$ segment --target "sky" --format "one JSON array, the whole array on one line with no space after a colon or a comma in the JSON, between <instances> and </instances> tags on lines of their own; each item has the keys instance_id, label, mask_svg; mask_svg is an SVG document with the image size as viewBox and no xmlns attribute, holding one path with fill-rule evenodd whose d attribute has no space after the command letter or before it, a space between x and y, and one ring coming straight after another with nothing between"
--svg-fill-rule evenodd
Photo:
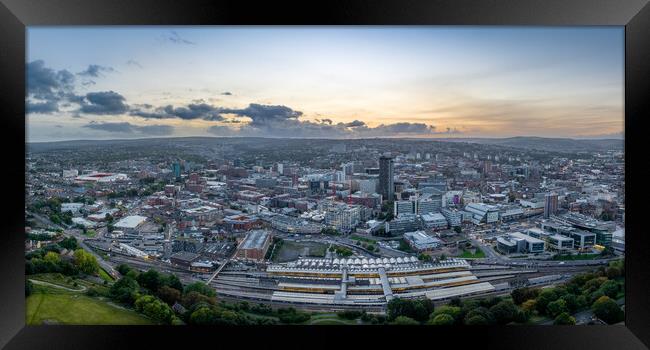
<instances>
[{"instance_id":1,"label":"sky","mask_svg":"<svg viewBox=\"0 0 650 350\"><path fill-rule=\"evenodd\" d=\"M26 121L28 142L67 140L197 136L247 136L323 138L415 137L422 138L535 136L578 138L622 138L624 127L624 27L458 27L424 26L398 27L233 27L210 26L194 27L94 27L27 27L27 72Z\"/></svg>"}]
</instances>

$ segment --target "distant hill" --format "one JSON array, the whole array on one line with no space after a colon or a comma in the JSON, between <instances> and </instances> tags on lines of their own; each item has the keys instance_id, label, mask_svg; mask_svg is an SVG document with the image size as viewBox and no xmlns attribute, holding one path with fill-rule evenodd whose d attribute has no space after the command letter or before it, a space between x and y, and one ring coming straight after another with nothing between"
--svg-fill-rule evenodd
<instances>
[{"instance_id":1,"label":"distant hill","mask_svg":"<svg viewBox=\"0 0 650 350\"><path fill-rule=\"evenodd\" d=\"M624 144L624 140L620 139L580 139L558 138L530 137L513 137L509 138L454 138L444 139L445 141L474 143L494 145L516 148L547 151L560 152L603 151L610 150L623 150Z\"/></svg>"},{"instance_id":2,"label":"distant hill","mask_svg":"<svg viewBox=\"0 0 650 350\"><path fill-rule=\"evenodd\" d=\"M341 142L356 143L366 141L370 143L388 141L396 143L401 142L420 142L424 141L445 142L456 142L482 144L530 150L537 150L553 152L588 152L614 150L623 150L624 143L623 139L581 139L528 137L494 138L444 138L424 139L420 138L398 139L394 138L352 139L292 139L248 137L222 138L216 137L180 137L176 138L117 139L113 140L82 140L27 143L29 151L36 152L58 149L92 148L118 146L144 146L149 147L179 145L190 147L194 145L214 145L218 143L237 144L254 144L272 148L276 144L289 143L295 145L305 142L312 144L319 142L326 144Z\"/></svg>"}]
</instances>

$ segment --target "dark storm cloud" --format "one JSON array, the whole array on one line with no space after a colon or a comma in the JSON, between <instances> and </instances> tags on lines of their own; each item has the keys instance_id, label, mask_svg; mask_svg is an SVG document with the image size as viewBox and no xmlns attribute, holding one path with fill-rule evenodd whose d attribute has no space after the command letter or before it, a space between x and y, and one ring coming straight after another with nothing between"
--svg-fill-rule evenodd
<instances>
[{"instance_id":1,"label":"dark storm cloud","mask_svg":"<svg viewBox=\"0 0 650 350\"><path fill-rule=\"evenodd\" d=\"M126 113L129 109L128 105L126 105L124 97L118 93L111 91L105 91L103 92L93 92L86 94L85 99L82 103L80 111L87 114L97 114L101 115L120 114Z\"/></svg>"},{"instance_id":2,"label":"dark storm cloud","mask_svg":"<svg viewBox=\"0 0 650 350\"><path fill-rule=\"evenodd\" d=\"M127 122L104 122L102 123L92 122L83 126L90 129L114 133L130 134L139 133L144 135L159 136L169 135L173 133L174 129L172 126L166 125L152 125L140 126L131 124Z\"/></svg>"},{"instance_id":3,"label":"dark storm cloud","mask_svg":"<svg viewBox=\"0 0 650 350\"><path fill-rule=\"evenodd\" d=\"M101 72L114 72L114 70L112 67L102 66L94 64L90 64L88 68L83 71L78 73L78 75L90 77L98 77L102 76Z\"/></svg>"}]
</instances>

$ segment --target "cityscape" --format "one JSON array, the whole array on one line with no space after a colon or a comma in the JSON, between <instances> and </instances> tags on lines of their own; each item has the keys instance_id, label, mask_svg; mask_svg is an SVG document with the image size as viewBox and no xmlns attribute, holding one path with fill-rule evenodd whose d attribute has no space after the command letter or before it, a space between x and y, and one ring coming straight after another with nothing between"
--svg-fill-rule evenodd
<instances>
[{"instance_id":1,"label":"cityscape","mask_svg":"<svg viewBox=\"0 0 650 350\"><path fill-rule=\"evenodd\" d=\"M385 106L396 115L379 122L358 112L330 109L327 116L310 111L329 105L301 96L299 80L287 79L287 100L305 102L300 111L269 100L251 98L246 108L223 102L237 93L222 92L213 100L198 98L183 106L178 102L164 107L142 102L147 89L135 83L142 92L131 96L114 84L102 91L82 91L119 79L131 79L127 71L107 65L91 65L79 74L49 63L61 58L38 56L45 39L59 40L55 29L30 29L32 59L28 64L25 241L27 324L322 325L515 325L619 324L624 321L625 177L621 100L601 97L613 93L593 86L613 86L607 73L600 85L579 79L561 86L585 85L578 106L590 97L588 113L573 122L546 103L528 101L530 119L502 117L508 113L521 114L520 107L500 109L498 122L487 113L476 120L400 118L412 114ZM158 45L195 50L205 32L158 29ZM581 31L584 54L601 32ZM426 30L398 34L416 42ZM83 42L92 30L64 40ZM141 61L129 60L131 69L144 70ZM537 113L552 116L548 125ZM328 95L327 82L318 92ZM209 29L216 37L224 29ZM202 129L204 134L193 134L192 128ZM340 112L341 120L328 116Z\"/></svg>"}]
</instances>

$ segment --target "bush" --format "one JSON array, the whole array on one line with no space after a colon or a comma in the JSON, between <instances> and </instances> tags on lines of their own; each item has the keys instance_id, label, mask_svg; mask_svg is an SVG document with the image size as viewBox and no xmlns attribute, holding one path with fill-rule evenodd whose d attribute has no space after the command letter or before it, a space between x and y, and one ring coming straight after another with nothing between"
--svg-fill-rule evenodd
<instances>
[{"instance_id":1,"label":"bush","mask_svg":"<svg viewBox=\"0 0 650 350\"><path fill-rule=\"evenodd\" d=\"M617 323L623 321L624 317L624 312L620 308L616 302L610 298L606 296L601 296L592 306L592 310L597 317L609 324Z\"/></svg>"},{"instance_id":2,"label":"bush","mask_svg":"<svg viewBox=\"0 0 650 350\"><path fill-rule=\"evenodd\" d=\"M115 300L119 302L131 305L135 302L139 288L138 283L132 278L128 276L125 276L112 285L109 291L109 296Z\"/></svg>"},{"instance_id":3,"label":"bush","mask_svg":"<svg viewBox=\"0 0 650 350\"><path fill-rule=\"evenodd\" d=\"M196 282L186 286L183 292L185 294L192 292L196 292L209 297L215 297L216 293L214 289L202 282Z\"/></svg>"},{"instance_id":4,"label":"bush","mask_svg":"<svg viewBox=\"0 0 650 350\"><path fill-rule=\"evenodd\" d=\"M347 311L342 311L337 313L337 316L344 319L353 320L358 318L365 314L365 312L350 310L345 310Z\"/></svg>"},{"instance_id":5,"label":"bush","mask_svg":"<svg viewBox=\"0 0 650 350\"><path fill-rule=\"evenodd\" d=\"M439 314L429 319L430 320L426 323L432 325L453 325L455 322L455 320L451 315L442 313L444 314Z\"/></svg>"},{"instance_id":6,"label":"bush","mask_svg":"<svg viewBox=\"0 0 650 350\"><path fill-rule=\"evenodd\" d=\"M171 324L173 317L173 312L169 306L160 300L150 295L145 295L138 298L135 302L135 306L136 310L156 320L165 324Z\"/></svg>"},{"instance_id":7,"label":"bush","mask_svg":"<svg viewBox=\"0 0 650 350\"><path fill-rule=\"evenodd\" d=\"M33 290L33 284L31 281L27 280L25 282L25 296L28 296L32 294Z\"/></svg>"},{"instance_id":8,"label":"bush","mask_svg":"<svg viewBox=\"0 0 650 350\"><path fill-rule=\"evenodd\" d=\"M419 322L409 317L403 316L398 316L390 323L393 325L419 325Z\"/></svg>"},{"instance_id":9,"label":"bush","mask_svg":"<svg viewBox=\"0 0 650 350\"><path fill-rule=\"evenodd\" d=\"M565 312L561 312L554 320L554 325L575 325L576 321L574 317Z\"/></svg>"}]
</instances>

